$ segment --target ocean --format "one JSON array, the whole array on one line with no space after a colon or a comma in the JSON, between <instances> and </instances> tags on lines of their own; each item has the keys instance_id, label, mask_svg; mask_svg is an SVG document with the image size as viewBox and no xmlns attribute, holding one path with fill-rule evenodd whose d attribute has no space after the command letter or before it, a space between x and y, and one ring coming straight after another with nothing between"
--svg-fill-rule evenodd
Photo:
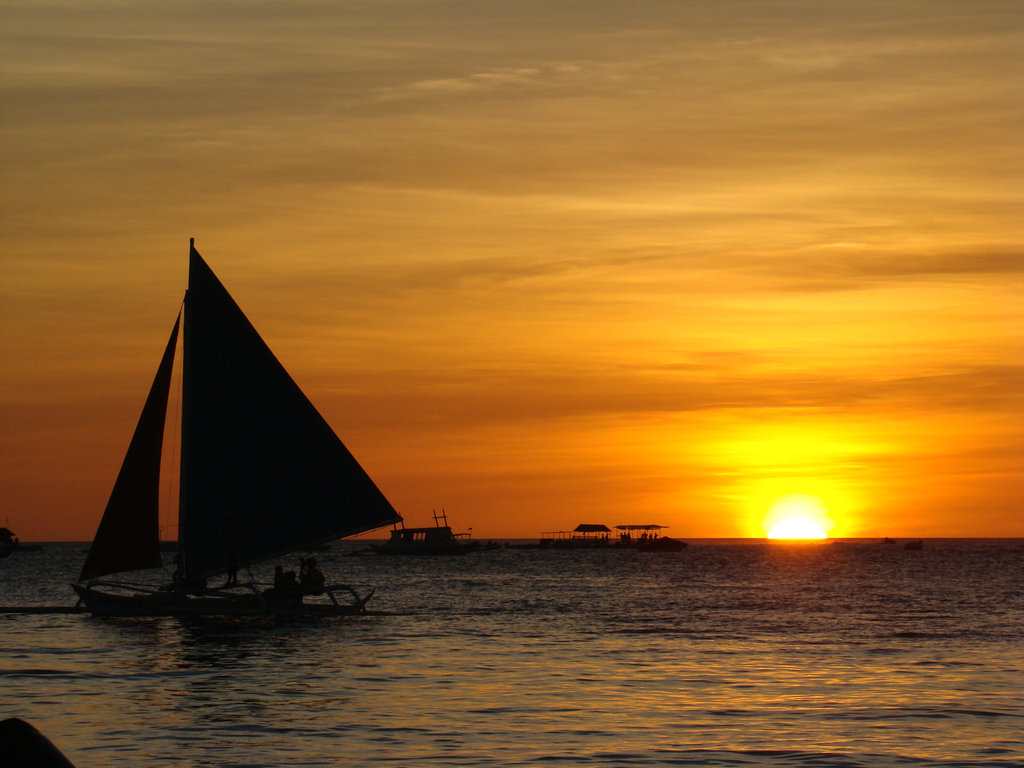
<instances>
[{"instance_id":1,"label":"ocean","mask_svg":"<svg viewBox=\"0 0 1024 768\"><path fill-rule=\"evenodd\" d=\"M683 552L501 550L447 558L395 558L355 555L367 542L344 542L317 557L330 578L377 589L370 606L388 614L303 621L244 620L98 619L83 615L0 615L0 716L25 718L53 741L78 768L173 766L525 766L757 766L799 768L926 766L1024 766L1024 540L927 540L919 552L875 540L794 544L694 539ZM20 552L0 561L0 605L73 604L70 587L85 556L85 544L48 544L42 552Z\"/></svg>"}]
</instances>

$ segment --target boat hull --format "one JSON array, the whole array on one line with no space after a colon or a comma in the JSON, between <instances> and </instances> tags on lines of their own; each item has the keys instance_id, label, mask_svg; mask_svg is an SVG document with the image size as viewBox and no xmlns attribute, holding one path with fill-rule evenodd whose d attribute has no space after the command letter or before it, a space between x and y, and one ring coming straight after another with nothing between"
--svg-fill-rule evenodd
<instances>
[{"instance_id":1,"label":"boat hull","mask_svg":"<svg viewBox=\"0 0 1024 768\"><path fill-rule=\"evenodd\" d=\"M189 617L216 616L232 617L251 616L304 617L359 615L367 613L365 606L368 596L350 604L330 603L306 603L300 595L278 596L265 593L221 593L209 595L194 595L173 591L154 591L125 594L101 590L89 585L72 584L81 604L96 617L153 617L166 616Z\"/></svg>"}]
</instances>

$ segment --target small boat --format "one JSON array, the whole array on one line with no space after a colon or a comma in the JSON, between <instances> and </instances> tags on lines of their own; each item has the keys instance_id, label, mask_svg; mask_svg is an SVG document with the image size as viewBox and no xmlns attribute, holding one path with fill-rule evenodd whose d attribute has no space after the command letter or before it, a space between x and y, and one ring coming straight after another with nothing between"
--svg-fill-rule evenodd
<instances>
[{"instance_id":1,"label":"small boat","mask_svg":"<svg viewBox=\"0 0 1024 768\"><path fill-rule=\"evenodd\" d=\"M316 616L366 613L366 597L345 584L327 584L313 563L316 579L264 586L254 582L238 583L237 570L293 553L309 551L335 540L401 521L399 515L282 366L190 241L188 290L77 584L72 585L82 605L95 615L112 616ZM182 388L177 565L171 584L157 587L98 580L113 574L162 567L159 527L160 465L172 370L182 322ZM208 590L207 579L225 575L225 587Z\"/></svg>"},{"instance_id":2,"label":"small boat","mask_svg":"<svg viewBox=\"0 0 1024 768\"><path fill-rule=\"evenodd\" d=\"M616 530L620 531L618 540L613 543L610 535L612 530L603 524L581 523L571 531L561 531L543 532L537 543L510 543L505 546L511 549L616 549L632 549L649 552L678 552L687 547L688 543L662 536L657 532L667 526L650 524L638 525L616 525Z\"/></svg>"},{"instance_id":3,"label":"small boat","mask_svg":"<svg viewBox=\"0 0 1024 768\"><path fill-rule=\"evenodd\" d=\"M16 535L9 529L5 527L0 527L0 557L6 557L16 550L19 545L19 541Z\"/></svg>"},{"instance_id":4,"label":"small boat","mask_svg":"<svg viewBox=\"0 0 1024 768\"><path fill-rule=\"evenodd\" d=\"M555 531L542 533L538 544L541 549L583 549L600 548L609 546L611 530L603 524L580 523L571 531Z\"/></svg>"},{"instance_id":5,"label":"small boat","mask_svg":"<svg viewBox=\"0 0 1024 768\"><path fill-rule=\"evenodd\" d=\"M447 520L446 513L443 509L441 514L433 513L434 526L422 528L406 528L403 524L397 525L391 532L390 539L382 544L371 544L371 550L378 555L463 555L473 552L498 548L500 545L490 542L485 543L471 540L471 533L454 533Z\"/></svg>"},{"instance_id":6,"label":"small boat","mask_svg":"<svg viewBox=\"0 0 1024 768\"><path fill-rule=\"evenodd\" d=\"M919 540L910 540L904 543L903 548L905 550L923 550L923 540L917 539Z\"/></svg>"},{"instance_id":7,"label":"small boat","mask_svg":"<svg viewBox=\"0 0 1024 768\"><path fill-rule=\"evenodd\" d=\"M16 552L42 551L43 548L41 544L33 543L25 543L20 541L13 531L5 527L0 527L0 558L6 557Z\"/></svg>"}]
</instances>

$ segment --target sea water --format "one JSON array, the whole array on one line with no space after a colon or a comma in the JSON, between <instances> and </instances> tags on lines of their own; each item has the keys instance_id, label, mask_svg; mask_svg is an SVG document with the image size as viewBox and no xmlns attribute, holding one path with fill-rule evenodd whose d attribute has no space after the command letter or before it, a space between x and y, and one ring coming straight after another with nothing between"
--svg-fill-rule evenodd
<instances>
[{"instance_id":1,"label":"sea water","mask_svg":"<svg viewBox=\"0 0 1024 768\"><path fill-rule=\"evenodd\" d=\"M83 615L0 615L0 716L24 718L44 733L80 768L116 766L601 766L1024 766L1024 540L928 540L919 552L877 541L802 544L694 540L684 552L499 550L458 557L393 558L351 554L367 544L347 541L318 557L331 578L378 589L370 604L387 615L309 621L137 619L98 619ZM69 584L80 568L86 544L55 544L0 560L0 604L72 604Z\"/></svg>"}]
</instances>

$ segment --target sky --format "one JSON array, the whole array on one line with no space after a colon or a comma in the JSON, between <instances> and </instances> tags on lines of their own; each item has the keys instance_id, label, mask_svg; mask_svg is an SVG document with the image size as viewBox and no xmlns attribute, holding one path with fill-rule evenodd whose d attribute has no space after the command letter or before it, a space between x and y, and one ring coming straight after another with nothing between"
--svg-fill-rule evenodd
<instances>
[{"instance_id":1,"label":"sky","mask_svg":"<svg viewBox=\"0 0 1024 768\"><path fill-rule=\"evenodd\" d=\"M532 537L586 523L663 525L676 538L763 536L776 517L802 508L835 537L1024 536L1024 132L1024 6L1016 0L819 0L447 1L441 0L0 1L0 520L26 540L88 540L98 523L185 289L189 237L299 384L411 527L430 524L433 509L478 538ZM163 518L173 539L173 502Z\"/></svg>"}]
</instances>

